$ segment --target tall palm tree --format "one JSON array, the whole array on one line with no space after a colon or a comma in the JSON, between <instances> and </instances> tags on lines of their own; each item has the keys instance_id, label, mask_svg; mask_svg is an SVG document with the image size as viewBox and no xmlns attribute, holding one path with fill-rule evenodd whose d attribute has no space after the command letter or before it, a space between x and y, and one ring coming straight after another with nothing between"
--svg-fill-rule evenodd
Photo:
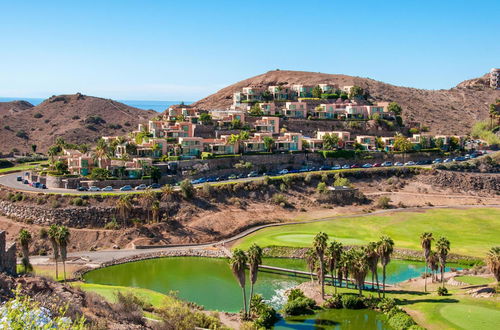
<instances>
[{"instance_id":1,"label":"tall palm tree","mask_svg":"<svg viewBox=\"0 0 500 330\"><path fill-rule=\"evenodd\" d=\"M369 269L368 264L366 252L364 249L359 248L357 249L353 249L351 253L350 252L351 258L349 265L349 269L352 276L357 286L359 291L359 295L362 296L362 290L364 285L365 279Z\"/></svg>"},{"instance_id":2,"label":"tall palm tree","mask_svg":"<svg viewBox=\"0 0 500 330\"><path fill-rule=\"evenodd\" d=\"M371 272L372 276L372 289L374 289L374 280L376 280L378 294L380 299L380 293L378 279L378 265L380 257L379 254L378 247L380 243L381 242L370 242L365 249L367 258L368 266Z\"/></svg>"},{"instance_id":3,"label":"tall palm tree","mask_svg":"<svg viewBox=\"0 0 500 330\"><path fill-rule=\"evenodd\" d=\"M486 263L489 270L493 275L497 281L497 285L500 281L500 246L495 246L497 247L492 247L488 252L486 256Z\"/></svg>"},{"instance_id":4,"label":"tall palm tree","mask_svg":"<svg viewBox=\"0 0 500 330\"><path fill-rule=\"evenodd\" d=\"M335 285L336 270L337 270L340 259L343 249L343 245L339 242L334 240L330 245L327 250L327 257L328 269L331 275L332 279L332 286L334 286L335 293L337 293L337 288Z\"/></svg>"},{"instance_id":5,"label":"tall palm tree","mask_svg":"<svg viewBox=\"0 0 500 330\"><path fill-rule=\"evenodd\" d=\"M382 266L383 270L383 296L385 299L385 292L386 272L386 267L389 262L390 262L394 247L394 242L390 237L386 236L381 236L378 248L378 252Z\"/></svg>"},{"instance_id":6,"label":"tall palm tree","mask_svg":"<svg viewBox=\"0 0 500 330\"><path fill-rule=\"evenodd\" d=\"M63 267L64 281L66 281L65 260L66 262L67 256L67 246L69 242L70 233L68 228L65 226L60 226L58 232L57 236L57 240L59 247L60 251L61 259L63 263Z\"/></svg>"},{"instance_id":7,"label":"tall palm tree","mask_svg":"<svg viewBox=\"0 0 500 330\"><path fill-rule=\"evenodd\" d=\"M156 193L148 187L141 195L140 198L140 203L143 208L144 208L147 214L147 220L149 223L150 217L150 213L153 203L156 199Z\"/></svg>"},{"instance_id":8,"label":"tall palm tree","mask_svg":"<svg viewBox=\"0 0 500 330\"><path fill-rule=\"evenodd\" d=\"M250 282L251 284L249 300L250 302L253 296L254 286L255 282L256 283L258 275L258 268L259 266L262 262L262 250L258 245L254 244L249 248L249 249L247 253L250 273Z\"/></svg>"},{"instance_id":9,"label":"tall palm tree","mask_svg":"<svg viewBox=\"0 0 500 330\"><path fill-rule=\"evenodd\" d=\"M339 283L339 287L342 287L342 282L344 278L346 282L346 288L348 288L349 267L351 259L351 250L343 250L340 257L337 270L337 279Z\"/></svg>"},{"instance_id":10,"label":"tall palm tree","mask_svg":"<svg viewBox=\"0 0 500 330\"><path fill-rule=\"evenodd\" d=\"M120 196L116 203L116 207L123 222L125 224L130 211L132 210L132 204L130 199L130 195L125 194Z\"/></svg>"},{"instance_id":11,"label":"tall palm tree","mask_svg":"<svg viewBox=\"0 0 500 330\"><path fill-rule=\"evenodd\" d=\"M244 251L240 249L236 249L233 251L233 255L230 261L231 268L232 272L238 281L239 284L242 289L243 293L244 309L244 319L247 315L247 310L246 293L245 289L246 277L245 269L247 261L247 257Z\"/></svg>"},{"instance_id":12,"label":"tall palm tree","mask_svg":"<svg viewBox=\"0 0 500 330\"><path fill-rule=\"evenodd\" d=\"M22 262L24 266L25 273L27 273L31 267L31 265L29 259L29 245L32 241L32 237L30 233L30 232L25 229L21 229L19 233L19 241L22 249L23 259L22 257Z\"/></svg>"},{"instance_id":13,"label":"tall palm tree","mask_svg":"<svg viewBox=\"0 0 500 330\"><path fill-rule=\"evenodd\" d=\"M151 207L152 216L152 220L154 224L155 223L159 222L160 204L161 203L157 200L154 200Z\"/></svg>"},{"instance_id":14,"label":"tall palm tree","mask_svg":"<svg viewBox=\"0 0 500 330\"><path fill-rule=\"evenodd\" d=\"M313 282L314 281L313 276L314 271L315 273L316 267L316 255L313 249L308 249L305 254L305 260L309 270L311 278L311 282Z\"/></svg>"},{"instance_id":15,"label":"tall palm tree","mask_svg":"<svg viewBox=\"0 0 500 330\"><path fill-rule=\"evenodd\" d=\"M56 271L56 280L58 280L58 260L60 255L59 251L58 238L59 229L58 225L54 224L52 224L49 228L48 232L48 236L52 247L53 253L53 257L55 261Z\"/></svg>"},{"instance_id":16,"label":"tall palm tree","mask_svg":"<svg viewBox=\"0 0 500 330\"><path fill-rule=\"evenodd\" d=\"M438 256L440 265L441 281L442 286L444 287L444 273L448 254L450 250L450 243L448 239L444 237L441 237L437 240L436 245L437 254Z\"/></svg>"},{"instance_id":17,"label":"tall palm tree","mask_svg":"<svg viewBox=\"0 0 500 330\"><path fill-rule=\"evenodd\" d=\"M166 201L169 200L171 195L173 194L174 190L172 185L168 184L165 184L161 189L161 199L162 201Z\"/></svg>"},{"instance_id":18,"label":"tall palm tree","mask_svg":"<svg viewBox=\"0 0 500 330\"><path fill-rule=\"evenodd\" d=\"M435 281L437 276L438 275L436 275L439 268L438 265L439 259L437 253L433 251L432 250L429 256L428 265L429 269L430 268L432 276L432 281Z\"/></svg>"},{"instance_id":19,"label":"tall palm tree","mask_svg":"<svg viewBox=\"0 0 500 330\"><path fill-rule=\"evenodd\" d=\"M431 250L431 245L434 238L433 239L432 234L433 233L425 232L420 235L421 246L424 252L425 266L424 288L424 292L427 292L427 266L429 261L429 257Z\"/></svg>"},{"instance_id":20,"label":"tall palm tree","mask_svg":"<svg viewBox=\"0 0 500 330\"><path fill-rule=\"evenodd\" d=\"M327 245L328 237L327 233L319 232L315 237L313 241L313 247L318 259L319 267L319 274L318 274L320 281L322 298L324 299L324 256Z\"/></svg>"}]
</instances>

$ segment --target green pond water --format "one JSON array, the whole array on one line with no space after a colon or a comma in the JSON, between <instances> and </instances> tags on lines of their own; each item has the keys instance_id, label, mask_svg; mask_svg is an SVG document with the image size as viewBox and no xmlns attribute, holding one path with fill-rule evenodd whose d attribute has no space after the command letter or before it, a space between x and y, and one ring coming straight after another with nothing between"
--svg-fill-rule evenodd
<instances>
[{"instance_id":1,"label":"green pond water","mask_svg":"<svg viewBox=\"0 0 500 330\"><path fill-rule=\"evenodd\" d=\"M242 305L242 292L230 270L228 260L215 258L187 257L172 257L146 260L112 266L92 271L84 275L84 279L89 283L124 286L147 288L163 293L175 291L181 299L199 304L207 309L232 312L238 312ZM280 308L285 300L284 291L310 279L306 277L297 277L275 274L267 272L260 272L255 288L255 292L260 294L276 308ZM423 263L418 263L394 260L390 264L387 271L387 283L393 283L417 276L423 271ZM263 264L295 269L306 269L303 260L277 258L264 258ZM247 282L247 294L249 294L249 286Z\"/></svg>"},{"instance_id":2,"label":"green pond water","mask_svg":"<svg viewBox=\"0 0 500 330\"><path fill-rule=\"evenodd\" d=\"M330 310L320 311L312 315L307 315L297 316L279 320L275 325L274 329L282 330L289 329L314 329L318 330L329 329L348 329L357 330L362 329L366 330L373 329L378 329L383 330L392 328L388 326L384 315L375 311L366 309L360 310L338 309L340 310Z\"/></svg>"}]
</instances>

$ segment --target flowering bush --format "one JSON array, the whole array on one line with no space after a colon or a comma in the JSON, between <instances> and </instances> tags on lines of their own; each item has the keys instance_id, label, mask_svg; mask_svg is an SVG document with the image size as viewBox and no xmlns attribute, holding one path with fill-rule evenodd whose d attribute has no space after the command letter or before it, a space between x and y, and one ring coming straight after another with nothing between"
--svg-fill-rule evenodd
<instances>
[{"instance_id":1,"label":"flowering bush","mask_svg":"<svg viewBox=\"0 0 500 330\"><path fill-rule=\"evenodd\" d=\"M85 319L82 317L78 320L74 322L69 318L64 316L66 309L62 306L59 312L62 316L53 317L51 311L44 307L40 307L38 303L34 301L28 296L21 296L18 288L15 298L8 301L0 306L0 329L75 329L77 330L86 328L84 326Z\"/></svg>"}]
</instances>

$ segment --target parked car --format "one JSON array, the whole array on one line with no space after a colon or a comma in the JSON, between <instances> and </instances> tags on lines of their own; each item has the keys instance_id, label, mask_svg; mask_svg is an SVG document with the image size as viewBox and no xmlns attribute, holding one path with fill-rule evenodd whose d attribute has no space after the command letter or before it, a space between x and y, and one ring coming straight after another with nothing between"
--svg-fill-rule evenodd
<instances>
[{"instance_id":1,"label":"parked car","mask_svg":"<svg viewBox=\"0 0 500 330\"><path fill-rule=\"evenodd\" d=\"M141 184L137 186L133 189L136 190L144 190L148 187L144 184Z\"/></svg>"},{"instance_id":2,"label":"parked car","mask_svg":"<svg viewBox=\"0 0 500 330\"><path fill-rule=\"evenodd\" d=\"M357 164L353 164L349 167L352 168L359 168L361 167Z\"/></svg>"},{"instance_id":3,"label":"parked car","mask_svg":"<svg viewBox=\"0 0 500 330\"><path fill-rule=\"evenodd\" d=\"M337 165L332 166L331 169L334 170L340 170L342 167L340 165L336 164Z\"/></svg>"},{"instance_id":4,"label":"parked car","mask_svg":"<svg viewBox=\"0 0 500 330\"><path fill-rule=\"evenodd\" d=\"M443 163L447 163L452 162L452 159L448 158L446 158L443 162Z\"/></svg>"},{"instance_id":5,"label":"parked car","mask_svg":"<svg viewBox=\"0 0 500 330\"><path fill-rule=\"evenodd\" d=\"M342 169L348 169L351 167L347 164L346 164L342 166Z\"/></svg>"},{"instance_id":6,"label":"parked car","mask_svg":"<svg viewBox=\"0 0 500 330\"><path fill-rule=\"evenodd\" d=\"M25 179L23 182L23 184L29 184L29 181Z\"/></svg>"},{"instance_id":7,"label":"parked car","mask_svg":"<svg viewBox=\"0 0 500 330\"><path fill-rule=\"evenodd\" d=\"M361 166L364 168L372 168L373 167L372 164L368 163L365 164Z\"/></svg>"},{"instance_id":8,"label":"parked car","mask_svg":"<svg viewBox=\"0 0 500 330\"><path fill-rule=\"evenodd\" d=\"M38 182L34 182L33 185L35 188L40 188L40 185L42 185Z\"/></svg>"},{"instance_id":9,"label":"parked car","mask_svg":"<svg viewBox=\"0 0 500 330\"><path fill-rule=\"evenodd\" d=\"M150 185L147 187L151 189L156 189L161 188L161 185L157 183L154 183Z\"/></svg>"},{"instance_id":10,"label":"parked car","mask_svg":"<svg viewBox=\"0 0 500 330\"><path fill-rule=\"evenodd\" d=\"M237 179L237 175L236 174L233 174L229 175L228 179L230 180L234 180Z\"/></svg>"},{"instance_id":11,"label":"parked car","mask_svg":"<svg viewBox=\"0 0 500 330\"><path fill-rule=\"evenodd\" d=\"M23 181L21 176L17 176L16 180L17 178L17 182L18 181L22 182Z\"/></svg>"},{"instance_id":12,"label":"parked car","mask_svg":"<svg viewBox=\"0 0 500 330\"><path fill-rule=\"evenodd\" d=\"M375 163L374 162L373 167L381 167L381 164L379 163Z\"/></svg>"},{"instance_id":13,"label":"parked car","mask_svg":"<svg viewBox=\"0 0 500 330\"><path fill-rule=\"evenodd\" d=\"M102 190L98 187L96 186L91 186L90 188L89 186L89 191L95 191L93 192L97 191L101 191Z\"/></svg>"},{"instance_id":14,"label":"parked car","mask_svg":"<svg viewBox=\"0 0 500 330\"><path fill-rule=\"evenodd\" d=\"M237 175L237 178L240 179L245 177L246 176L242 173L241 173Z\"/></svg>"},{"instance_id":15,"label":"parked car","mask_svg":"<svg viewBox=\"0 0 500 330\"><path fill-rule=\"evenodd\" d=\"M76 189L78 190L76 191L88 191L88 187L80 186L79 185Z\"/></svg>"},{"instance_id":16,"label":"parked car","mask_svg":"<svg viewBox=\"0 0 500 330\"><path fill-rule=\"evenodd\" d=\"M434 159L432 163L434 164L438 164L443 162L444 161L440 158L435 158L437 159Z\"/></svg>"},{"instance_id":17,"label":"parked car","mask_svg":"<svg viewBox=\"0 0 500 330\"><path fill-rule=\"evenodd\" d=\"M102 187L101 191L113 191L113 190L112 186L107 186L103 188Z\"/></svg>"},{"instance_id":18,"label":"parked car","mask_svg":"<svg viewBox=\"0 0 500 330\"><path fill-rule=\"evenodd\" d=\"M456 161L464 161L467 159L465 157L461 156L457 157L453 160Z\"/></svg>"},{"instance_id":19,"label":"parked car","mask_svg":"<svg viewBox=\"0 0 500 330\"><path fill-rule=\"evenodd\" d=\"M416 165L416 163L412 161L409 161L404 164L406 166L412 166Z\"/></svg>"},{"instance_id":20,"label":"parked car","mask_svg":"<svg viewBox=\"0 0 500 330\"><path fill-rule=\"evenodd\" d=\"M284 169L278 172L280 175L287 174L290 172L286 169Z\"/></svg>"},{"instance_id":21,"label":"parked car","mask_svg":"<svg viewBox=\"0 0 500 330\"><path fill-rule=\"evenodd\" d=\"M384 162L381 164L381 166L386 167L394 166L393 165L393 163L388 161Z\"/></svg>"},{"instance_id":22,"label":"parked car","mask_svg":"<svg viewBox=\"0 0 500 330\"><path fill-rule=\"evenodd\" d=\"M401 162L396 162L395 161L394 166L402 166L405 165Z\"/></svg>"},{"instance_id":23,"label":"parked car","mask_svg":"<svg viewBox=\"0 0 500 330\"><path fill-rule=\"evenodd\" d=\"M129 185L124 185L126 186L122 186L120 189L120 191L131 191L132 189L133 188Z\"/></svg>"},{"instance_id":24,"label":"parked car","mask_svg":"<svg viewBox=\"0 0 500 330\"><path fill-rule=\"evenodd\" d=\"M259 176L258 172L254 171L250 172L247 176L248 177L257 177Z\"/></svg>"},{"instance_id":25,"label":"parked car","mask_svg":"<svg viewBox=\"0 0 500 330\"><path fill-rule=\"evenodd\" d=\"M47 189L46 185L45 184L41 184L40 188L43 189Z\"/></svg>"}]
</instances>

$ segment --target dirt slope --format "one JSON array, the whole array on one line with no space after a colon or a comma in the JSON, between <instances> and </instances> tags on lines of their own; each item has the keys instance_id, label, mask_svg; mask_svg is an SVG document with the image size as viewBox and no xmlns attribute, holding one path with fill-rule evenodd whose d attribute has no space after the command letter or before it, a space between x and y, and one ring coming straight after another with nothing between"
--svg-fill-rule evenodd
<instances>
[{"instance_id":1,"label":"dirt slope","mask_svg":"<svg viewBox=\"0 0 500 330\"><path fill-rule=\"evenodd\" d=\"M146 121L157 113L138 109L112 100L83 95L82 94L54 96L35 106L23 101L0 103L0 152L9 153L14 147L22 151L28 151L33 143L37 145L37 151L45 151L61 135L67 142L76 143L93 143L100 137L104 135L123 135L137 128L137 124ZM23 137L18 136L21 131L27 134Z\"/></svg>"},{"instance_id":2,"label":"dirt slope","mask_svg":"<svg viewBox=\"0 0 500 330\"><path fill-rule=\"evenodd\" d=\"M298 84L315 85L321 83L337 84L341 86L348 85L356 85L360 86L369 92L372 101L395 101L402 105L405 111L403 117L407 120L420 122L424 125L430 126L433 133L460 134L467 134L474 122L488 116L488 104L493 103L496 98L500 98L500 90L494 91L488 87L489 75L465 81L450 90L428 90L396 86L377 81L372 79L343 75L296 71L271 71L239 82L229 86L197 102L193 105L204 109L225 108L232 104L232 94L247 86L269 86L281 83L289 85Z\"/></svg>"}]
</instances>

